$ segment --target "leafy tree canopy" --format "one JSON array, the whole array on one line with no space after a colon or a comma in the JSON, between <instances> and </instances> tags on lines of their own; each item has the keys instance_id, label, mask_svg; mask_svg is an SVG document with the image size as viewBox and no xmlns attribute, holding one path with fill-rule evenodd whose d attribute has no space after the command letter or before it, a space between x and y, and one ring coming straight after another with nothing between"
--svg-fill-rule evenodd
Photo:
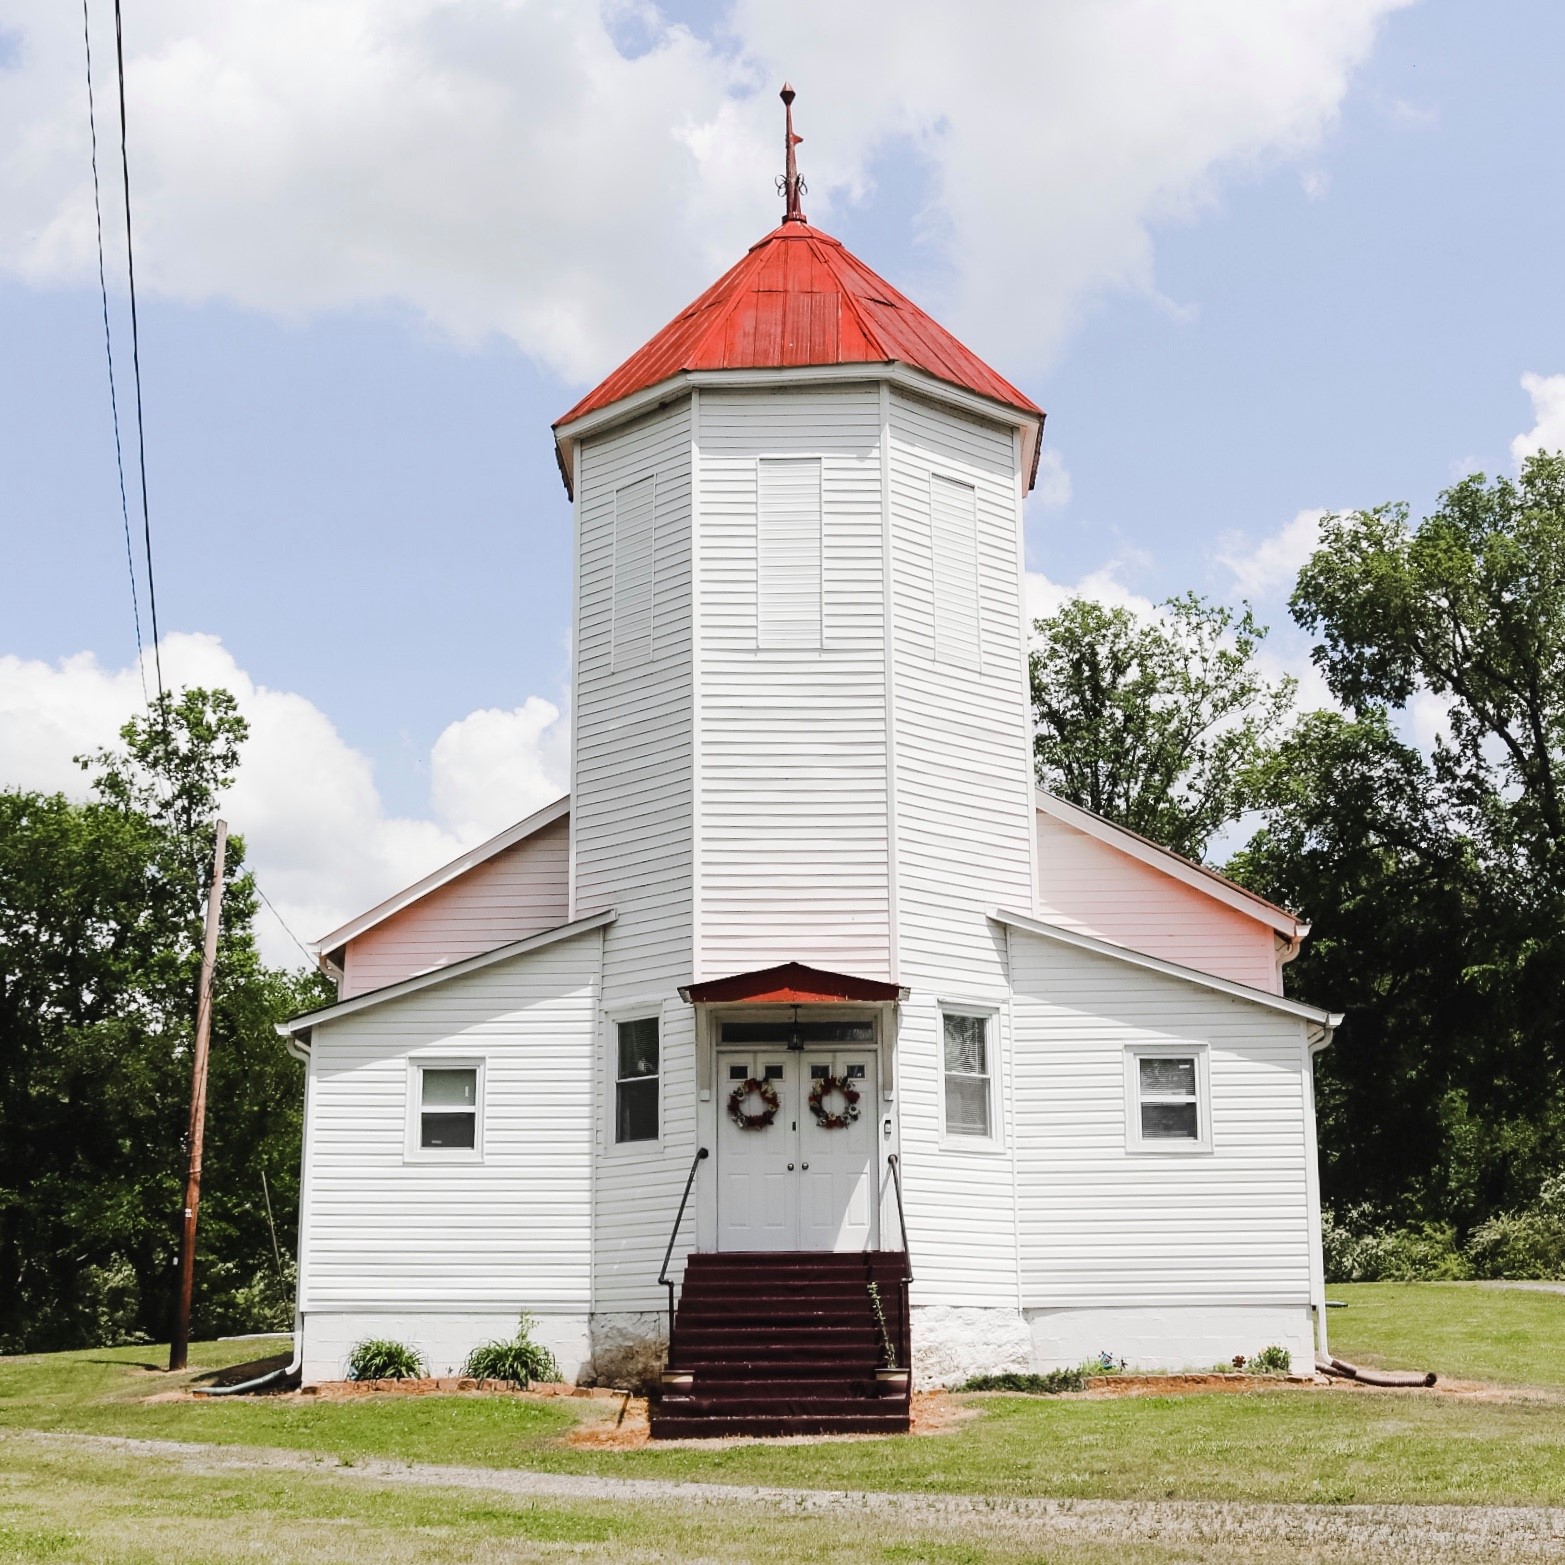
<instances>
[{"instance_id":1,"label":"leafy tree canopy","mask_svg":"<svg viewBox=\"0 0 1565 1565\"><path fill-rule=\"evenodd\" d=\"M177 1246L204 879L210 871L210 823L222 790L234 774L244 726L227 692L189 690L125 726L122 748L89 758L98 798L86 804L39 792L0 791L0 1353L158 1338L166 1332ZM248 1329L288 1314L288 1253L297 1211L299 1070L276 1043L272 1021L316 1002L318 978L267 969L257 956L251 928L256 902L240 839L231 838L217 966L196 1316L198 1330Z\"/></svg>"},{"instance_id":2,"label":"leafy tree canopy","mask_svg":"<svg viewBox=\"0 0 1565 1565\"><path fill-rule=\"evenodd\" d=\"M1030 666L1037 774L1042 787L1192 858L1202 858L1213 838L1249 807L1248 775L1292 705L1293 681L1269 681L1256 666L1256 652L1265 632L1247 608L1237 612L1189 594L1166 601L1153 621L1139 618L1126 609L1077 598L1037 624Z\"/></svg>"}]
</instances>

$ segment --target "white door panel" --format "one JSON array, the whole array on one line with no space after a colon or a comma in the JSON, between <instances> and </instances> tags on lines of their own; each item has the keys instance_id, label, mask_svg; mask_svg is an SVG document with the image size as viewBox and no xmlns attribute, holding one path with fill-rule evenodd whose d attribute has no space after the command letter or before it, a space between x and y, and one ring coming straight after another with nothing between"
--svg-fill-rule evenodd
<instances>
[{"instance_id":1,"label":"white door panel","mask_svg":"<svg viewBox=\"0 0 1565 1565\"><path fill-rule=\"evenodd\" d=\"M875 1181L878 1101L874 1049L856 1048L848 1051L720 1050L717 1057L720 1089L718 1143L718 1245L720 1250L775 1250L859 1251L875 1244ZM729 1095L747 1078L770 1080L780 1099L772 1125L746 1129L735 1123L728 1110ZM821 1124L808 1105L812 1083L822 1077L835 1077L857 1092L856 1117L832 1129ZM850 1106L843 1093L833 1090L822 1104L824 1112L846 1116Z\"/></svg>"}]
</instances>

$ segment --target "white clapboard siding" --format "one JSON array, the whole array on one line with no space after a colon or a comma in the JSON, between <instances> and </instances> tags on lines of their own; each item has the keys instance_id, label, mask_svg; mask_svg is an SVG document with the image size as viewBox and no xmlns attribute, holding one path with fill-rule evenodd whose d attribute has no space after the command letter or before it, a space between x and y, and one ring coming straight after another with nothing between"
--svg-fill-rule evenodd
<instances>
[{"instance_id":1,"label":"white clapboard siding","mask_svg":"<svg viewBox=\"0 0 1565 1565\"><path fill-rule=\"evenodd\" d=\"M580 915L614 906L619 916L605 939L604 1001L688 982L691 836L690 412L688 398L583 445L579 455L579 621L572 815L576 913ZM628 507L635 509L634 532L654 544L650 575L638 564L635 573L650 597L650 657L618 666L615 653L616 519ZM655 514L648 528L647 499L655 495Z\"/></svg>"},{"instance_id":2,"label":"white clapboard siding","mask_svg":"<svg viewBox=\"0 0 1565 1565\"><path fill-rule=\"evenodd\" d=\"M595 930L316 1027L312 1038L310 1130L306 1153L302 1308L583 1308L589 1307L593 1110L594 1004L600 935ZM409 1155L410 1060L483 1062L483 1160L445 1162Z\"/></svg>"},{"instance_id":3,"label":"white clapboard siding","mask_svg":"<svg viewBox=\"0 0 1565 1565\"><path fill-rule=\"evenodd\" d=\"M1028 1307L1137 1303L1309 1303L1311 1238L1306 1162L1308 1097L1307 1022L1167 976L1014 930L1011 937L1014 1004L1019 1221L1025 1302ZM1205 1047L1209 1052L1212 1152L1131 1153L1126 1148L1125 1050L1132 1042Z\"/></svg>"},{"instance_id":4,"label":"white clapboard siding","mask_svg":"<svg viewBox=\"0 0 1565 1565\"><path fill-rule=\"evenodd\" d=\"M578 650L574 776L575 904L578 915L613 906L618 918L605 932L601 1008L594 1030L592 1083L595 1165L592 1225L596 1309L653 1311L666 1301L655 1281L694 1143L694 1057L689 1015L675 991L691 977L692 821L691 401L686 397L633 423L584 443L578 459L579 527ZM660 1090L664 1135L659 1142L619 1147L613 1143L612 1066L615 1022L629 1001L639 1013L662 1010ZM615 502L623 512L627 489L656 495L651 527L650 657L624 667L614 650Z\"/></svg>"},{"instance_id":5,"label":"white clapboard siding","mask_svg":"<svg viewBox=\"0 0 1565 1565\"><path fill-rule=\"evenodd\" d=\"M1038 917L1185 966L1274 993L1283 992L1276 937L1272 928L1038 810Z\"/></svg>"},{"instance_id":6,"label":"white clapboard siding","mask_svg":"<svg viewBox=\"0 0 1565 1565\"><path fill-rule=\"evenodd\" d=\"M1033 810L1029 719L1021 627L1020 506L1015 447L1011 431L896 393L891 400L891 510L894 562L897 818L899 909L904 978L934 986L1003 991L1003 965L984 912L1020 895L1031 906ZM977 667L961 667L937 656L931 491L935 477L971 488L976 506L980 658Z\"/></svg>"},{"instance_id":7,"label":"white clapboard siding","mask_svg":"<svg viewBox=\"0 0 1565 1565\"><path fill-rule=\"evenodd\" d=\"M1021 621L1019 474L1012 432L917 399L893 393L890 410L895 639L897 854L901 979L914 993L903 1011L898 1043L898 1112L910 1231L919 1271L914 1297L921 1303L968 1304L1017 1301L1011 1128L1002 1089L997 1145L982 1149L940 1135L943 1053L939 1001L992 1009L991 1037L1003 1068L1010 1051L1004 1006L1007 990L1003 931L985 915L1014 895L1031 899L1032 779ZM970 560L976 571L976 599L960 605L952 581L964 579ZM937 611L937 575L946 579L946 615ZM958 633L960 620L976 627L965 644ZM973 543L957 536L971 524Z\"/></svg>"},{"instance_id":8,"label":"white clapboard siding","mask_svg":"<svg viewBox=\"0 0 1565 1565\"><path fill-rule=\"evenodd\" d=\"M930 472L930 505L934 647L936 660L975 670L980 667L980 608L976 489L972 484L959 482L939 472Z\"/></svg>"},{"instance_id":9,"label":"white clapboard siding","mask_svg":"<svg viewBox=\"0 0 1565 1565\"><path fill-rule=\"evenodd\" d=\"M820 648L822 635L822 465L819 458L763 458L759 460L757 550L758 643L761 648Z\"/></svg>"},{"instance_id":10,"label":"white clapboard siding","mask_svg":"<svg viewBox=\"0 0 1565 1565\"><path fill-rule=\"evenodd\" d=\"M561 925L568 920L569 818L554 822L474 867L346 943L339 997L344 1000Z\"/></svg>"},{"instance_id":11,"label":"white clapboard siding","mask_svg":"<svg viewBox=\"0 0 1565 1565\"><path fill-rule=\"evenodd\" d=\"M615 1017L604 1018L596 1098L599 1150L594 1189L595 1308L602 1311L666 1311L667 1296L657 1279L696 1145L693 1012L672 993L660 1006L660 1107L662 1134L658 1142L618 1146L613 1143ZM695 1237L693 1202L676 1251L676 1279L682 1272L683 1259Z\"/></svg>"},{"instance_id":12,"label":"white clapboard siding","mask_svg":"<svg viewBox=\"0 0 1565 1565\"><path fill-rule=\"evenodd\" d=\"M790 960L877 977L889 973L888 777L878 389L867 386L754 393L702 391L699 418L702 591L699 619L699 977L713 977ZM805 544L811 525L819 527L820 562L812 579ZM814 590L815 620L802 607Z\"/></svg>"},{"instance_id":13,"label":"white clapboard siding","mask_svg":"<svg viewBox=\"0 0 1565 1565\"><path fill-rule=\"evenodd\" d=\"M654 545L655 541L656 477L650 473L614 491L613 629L612 667L617 671L648 661L651 655L655 578Z\"/></svg>"}]
</instances>

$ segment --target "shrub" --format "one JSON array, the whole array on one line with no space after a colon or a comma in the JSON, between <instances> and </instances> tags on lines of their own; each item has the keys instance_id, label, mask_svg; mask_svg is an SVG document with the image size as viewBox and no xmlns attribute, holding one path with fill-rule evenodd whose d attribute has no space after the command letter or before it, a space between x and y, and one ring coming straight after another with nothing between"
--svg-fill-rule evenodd
<instances>
[{"instance_id":1,"label":"shrub","mask_svg":"<svg viewBox=\"0 0 1565 1565\"><path fill-rule=\"evenodd\" d=\"M1249 1360L1249 1369L1253 1374L1287 1376L1291 1371L1291 1352L1275 1343L1264 1348Z\"/></svg>"},{"instance_id":2,"label":"shrub","mask_svg":"<svg viewBox=\"0 0 1565 1565\"><path fill-rule=\"evenodd\" d=\"M384 1339L365 1339L354 1346L349 1356L348 1380L396 1380L421 1378L425 1372L424 1360L416 1350L404 1344Z\"/></svg>"},{"instance_id":3,"label":"shrub","mask_svg":"<svg viewBox=\"0 0 1565 1565\"><path fill-rule=\"evenodd\" d=\"M1482 1278L1565 1279L1565 1172L1545 1179L1535 1205L1520 1211L1499 1214L1478 1226L1470 1236L1465 1250L1473 1275Z\"/></svg>"},{"instance_id":4,"label":"shrub","mask_svg":"<svg viewBox=\"0 0 1565 1565\"><path fill-rule=\"evenodd\" d=\"M1387 1226L1368 1205L1349 1209L1340 1220L1323 1212L1322 1236L1326 1278L1333 1282L1460 1280L1470 1276L1469 1265L1457 1246L1454 1228L1441 1224L1425 1224L1408 1230Z\"/></svg>"},{"instance_id":5,"label":"shrub","mask_svg":"<svg viewBox=\"0 0 1565 1565\"><path fill-rule=\"evenodd\" d=\"M964 1391L995 1391L1028 1394L1055 1394L1081 1391L1086 1388L1086 1378L1081 1369L1066 1368L1040 1374L1011 1372L973 1376L956 1389Z\"/></svg>"},{"instance_id":6,"label":"shrub","mask_svg":"<svg viewBox=\"0 0 1565 1565\"><path fill-rule=\"evenodd\" d=\"M467 1377L504 1381L524 1387L534 1381L558 1381L561 1377L559 1366L549 1350L532 1340L531 1332L537 1322L525 1312L521 1315L515 1336L508 1341L492 1341L474 1348L462 1366L462 1374Z\"/></svg>"}]
</instances>

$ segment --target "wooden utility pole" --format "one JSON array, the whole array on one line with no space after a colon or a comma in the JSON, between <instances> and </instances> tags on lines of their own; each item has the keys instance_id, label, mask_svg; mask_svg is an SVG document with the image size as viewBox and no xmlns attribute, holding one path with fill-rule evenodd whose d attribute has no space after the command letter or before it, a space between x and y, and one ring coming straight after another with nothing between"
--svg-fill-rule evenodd
<instances>
[{"instance_id":1,"label":"wooden utility pole","mask_svg":"<svg viewBox=\"0 0 1565 1565\"><path fill-rule=\"evenodd\" d=\"M202 1168L208 1062L214 973L220 921L227 830L225 821L217 820L214 859L206 913L204 946L200 971L188 1138L188 1160L183 1217L179 1288L169 1362L170 1372L186 1368L193 1294L197 1224Z\"/></svg>"}]
</instances>

